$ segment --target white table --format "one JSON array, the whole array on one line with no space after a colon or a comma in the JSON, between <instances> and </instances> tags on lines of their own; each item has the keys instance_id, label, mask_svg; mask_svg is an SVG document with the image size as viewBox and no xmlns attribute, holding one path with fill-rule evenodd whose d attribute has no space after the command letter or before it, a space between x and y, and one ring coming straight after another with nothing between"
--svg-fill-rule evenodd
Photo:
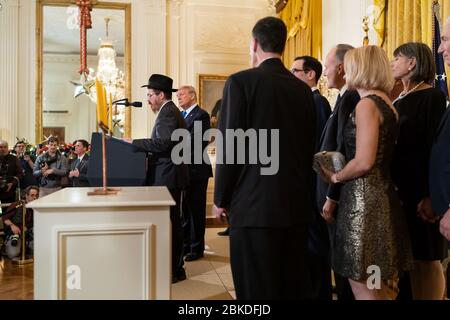
<instances>
[{"instance_id":1,"label":"white table","mask_svg":"<svg viewBox=\"0 0 450 320\"><path fill-rule=\"evenodd\" d=\"M32 202L27 206L34 209L34 299L170 299L171 293L171 227L169 207L175 204L166 187L124 187L117 195L103 196L88 196L87 192L94 188L67 188Z\"/></svg>"}]
</instances>

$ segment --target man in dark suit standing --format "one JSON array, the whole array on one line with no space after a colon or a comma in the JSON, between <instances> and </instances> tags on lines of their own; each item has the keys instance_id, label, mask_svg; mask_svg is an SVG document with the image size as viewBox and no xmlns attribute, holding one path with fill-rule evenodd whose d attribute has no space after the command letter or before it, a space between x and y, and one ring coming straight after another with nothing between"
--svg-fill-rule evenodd
<instances>
[{"instance_id":1,"label":"man in dark suit standing","mask_svg":"<svg viewBox=\"0 0 450 320\"><path fill-rule=\"evenodd\" d=\"M225 216L225 211L229 212L230 234L230 257L233 279L238 299L302 299L310 297L305 258L306 254L308 225L313 215L312 174L311 170L315 139L315 111L311 89L287 70L280 59L286 42L287 32L285 24L279 18L267 17L258 21L252 30L251 53L253 69L240 72L230 76L225 84L218 129L223 139L223 151L218 147L215 183L215 214L218 219ZM267 172L267 162L261 160L253 162L249 160L249 154L261 153L261 148L278 160L278 166L274 172ZM257 143L238 136L237 132L259 135ZM247 141L239 147L234 145L235 140ZM274 138L278 133L278 137L265 142L264 135ZM225 164L220 164L221 155L226 160Z\"/></svg>"},{"instance_id":2,"label":"man in dark suit standing","mask_svg":"<svg viewBox=\"0 0 450 320\"><path fill-rule=\"evenodd\" d=\"M354 47L344 44L340 44L331 49L326 58L324 75L328 78L328 87L340 90L340 92L333 111L325 126L319 141L319 151L338 151L345 155L343 139L343 132L348 119L355 108L360 99L358 92L347 90L344 67L343 63L345 54ZM332 249L334 247L335 229L335 216L340 195L340 184L330 185L325 182L319 177L317 177L316 190L316 195L317 207L328 224L331 254L333 254ZM352 300L354 297L348 279L341 277L335 273L335 279L337 295L339 300Z\"/></svg>"},{"instance_id":3,"label":"man in dark suit standing","mask_svg":"<svg viewBox=\"0 0 450 320\"><path fill-rule=\"evenodd\" d=\"M189 168L189 176L190 182L184 193L182 210L183 214L184 244L184 249L185 261L192 261L203 257L205 245L204 237L205 233L206 205L206 195L209 178L213 176L210 162L206 163L202 157L206 153L209 141L203 141L203 137L206 131L210 129L210 118L208 113L197 104L197 95L194 87L190 86L183 86L178 89L177 96L179 105L183 110L181 113L185 121L187 130L189 130L191 139L191 154ZM195 141L202 141L201 148L196 148Z\"/></svg>"},{"instance_id":4,"label":"man in dark suit standing","mask_svg":"<svg viewBox=\"0 0 450 320\"><path fill-rule=\"evenodd\" d=\"M72 162L69 173L69 178L71 182L72 187L89 187L89 183L87 178L87 174L89 161L89 155L86 153L89 147L89 143L85 140L81 139L76 141L74 148L74 152L77 156L77 159Z\"/></svg>"},{"instance_id":5,"label":"man in dark suit standing","mask_svg":"<svg viewBox=\"0 0 450 320\"><path fill-rule=\"evenodd\" d=\"M309 228L308 249L308 259L307 259L311 284L311 299L332 300L331 268L328 260L329 256L329 238L326 223L320 215L320 211L317 207L314 213L312 222ZM310 56L295 57L291 70L294 75L308 85L311 89L313 93L314 103L316 110L316 147L315 152L319 151L319 140L322 134L323 129L331 113L330 105L327 99L321 95L317 87L318 82L322 74L322 65L318 60ZM311 186L314 193L316 188L315 183Z\"/></svg>"},{"instance_id":6,"label":"man in dark suit standing","mask_svg":"<svg viewBox=\"0 0 450 320\"><path fill-rule=\"evenodd\" d=\"M447 108L437 133L437 138L432 150L430 162L430 191L433 208L436 213L442 217L440 224L440 233L450 241L450 108ZM443 55L445 63L450 67L450 16L443 29L439 51Z\"/></svg>"},{"instance_id":7,"label":"man in dark suit standing","mask_svg":"<svg viewBox=\"0 0 450 320\"><path fill-rule=\"evenodd\" d=\"M149 186L166 186L171 194L177 205L170 207L170 216L172 224L172 283L187 279L183 264L183 232L181 224L180 210L181 192L188 184L188 170L185 164L175 165L171 158L171 151L177 142L171 140L172 133L177 129L185 129L185 124L179 110L172 100L172 92L178 91L172 88L173 80L165 75L153 74L149 79L148 84L141 87L147 87L148 91L147 96L152 111L158 114L153 129L150 139L141 139L133 140L132 144L150 153L148 161L147 182Z\"/></svg>"}]
</instances>

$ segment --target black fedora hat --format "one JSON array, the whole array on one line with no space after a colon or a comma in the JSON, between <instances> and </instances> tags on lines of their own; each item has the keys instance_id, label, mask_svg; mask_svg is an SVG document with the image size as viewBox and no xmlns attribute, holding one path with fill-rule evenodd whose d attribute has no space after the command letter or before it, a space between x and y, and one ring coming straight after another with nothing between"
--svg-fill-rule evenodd
<instances>
[{"instance_id":1,"label":"black fedora hat","mask_svg":"<svg viewBox=\"0 0 450 320\"><path fill-rule=\"evenodd\" d=\"M148 84L141 86L142 88L145 87L158 90L165 92L175 92L179 90L177 89L172 89L173 81L171 78L164 75L158 74L152 74L148 80Z\"/></svg>"}]
</instances>

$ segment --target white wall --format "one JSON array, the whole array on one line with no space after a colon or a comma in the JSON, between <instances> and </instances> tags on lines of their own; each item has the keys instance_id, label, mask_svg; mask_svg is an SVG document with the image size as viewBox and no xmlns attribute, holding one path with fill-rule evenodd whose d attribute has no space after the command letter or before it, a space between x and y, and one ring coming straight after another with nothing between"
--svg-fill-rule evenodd
<instances>
[{"instance_id":1,"label":"white wall","mask_svg":"<svg viewBox=\"0 0 450 320\"><path fill-rule=\"evenodd\" d=\"M334 46L340 43L346 43L358 47L363 45L364 33L362 27L362 17L368 15L367 10L370 6L373 6L373 0L323 0L323 34L322 38L323 52L323 58L325 58L330 49ZM377 40L375 32L372 29L369 34L369 39L371 44L376 44Z\"/></svg>"}]
</instances>

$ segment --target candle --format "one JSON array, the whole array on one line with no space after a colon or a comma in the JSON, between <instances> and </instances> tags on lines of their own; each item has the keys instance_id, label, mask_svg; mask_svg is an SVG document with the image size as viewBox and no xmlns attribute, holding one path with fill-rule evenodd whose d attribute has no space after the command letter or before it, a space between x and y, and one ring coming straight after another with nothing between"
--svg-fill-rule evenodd
<instances>
[{"instance_id":1,"label":"candle","mask_svg":"<svg viewBox=\"0 0 450 320\"><path fill-rule=\"evenodd\" d=\"M101 82L96 78L95 83L96 87L97 101L97 122L99 125L102 119L101 116L101 105L103 101L102 94L103 94L103 90Z\"/></svg>"},{"instance_id":2,"label":"candle","mask_svg":"<svg viewBox=\"0 0 450 320\"><path fill-rule=\"evenodd\" d=\"M113 107L112 102L113 102L112 98L112 94L110 92L109 97L109 129L112 136L113 128Z\"/></svg>"},{"instance_id":3,"label":"candle","mask_svg":"<svg viewBox=\"0 0 450 320\"><path fill-rule=\"evenodd\" d=\"M108 126L108 122L107 107L107 96L106 89L107 88L103 87L103 102L102 117L102 121L104 125L104 126Z\"/></svg>"}]
</instances>

